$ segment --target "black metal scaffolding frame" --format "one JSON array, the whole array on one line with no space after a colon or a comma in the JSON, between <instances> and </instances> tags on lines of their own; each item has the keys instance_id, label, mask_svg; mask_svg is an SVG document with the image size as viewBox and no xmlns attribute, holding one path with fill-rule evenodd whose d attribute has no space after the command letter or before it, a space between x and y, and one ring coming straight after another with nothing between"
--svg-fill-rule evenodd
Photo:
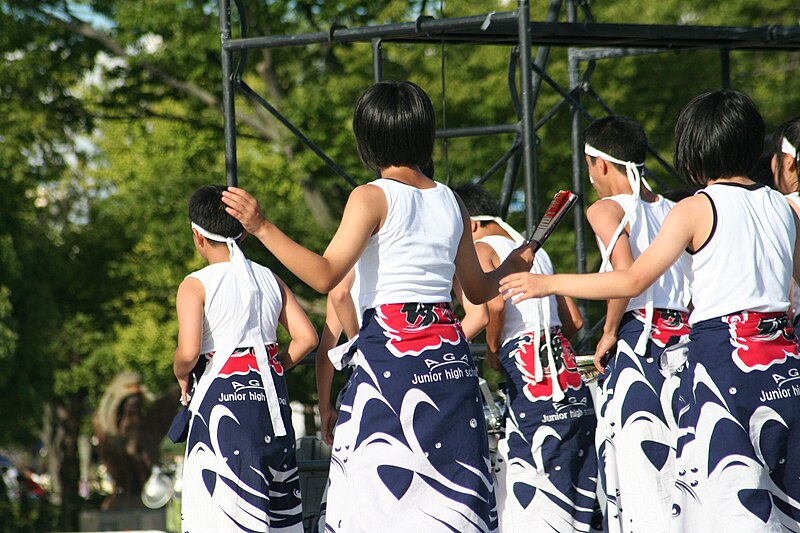
<instances>
[{"instance_id":1,"label":"black metal scaffolding frame","mask_svg":"<svg viewBox=\"0 0 800 533\"><path fill-rule=\"evenodd\" d=\"M518 0L517 10L453 18L420 17L416 21L355 28L332 25L329 31L289 35L247 37L246 14L240 0L233 0L239 15L241 38L231 38L231 0L220 0L220 23L226 178L229 185L237 185L236 131L234 93L239 90L261 105L332 169L354 187L357 182L318 146L267 101L241 79L248 50L304 46L325 43L369 42L372 46L374 81L382 80L382 47L384 43L503 45L511 47L508 71L508 84L517 119L513 124L487 125L436 130L440 139L514 133L510 148L482 175L482 183L506 165L499 202L506 215L521 170L525 195L526 228L532 228L537 218L538 197L536 180L537 142L535 132L566 105L571 109L572 189L581 199L574 212L577 272L586 272L586 241L583 203L584 181L581 132L582 120L591 120L592 116L580 101L585 94L609 113L614 112L589 85L596 60L669 51L717 50L720 54L720 75L723 87L730 86L730 54L731 50L800 51L800 26L789 27L776 25L755 27L595 23L586 0L551 0L544 21L531 21L529 0ZM554 46L568 48L569 88L564 88L546 73L550 49ZM534 112L543 81L563 98L534 123ZM672 175L677 176L669 164L651 149L656 162ZM557 21L565 3L567 22ZM531 54L533 46L538 46L535 57ZM586 317L585 302L580 305ZM519 71L519 88L515 77ZM588 67L581 73L584 61Z\"/></svg>"}]
</instances>

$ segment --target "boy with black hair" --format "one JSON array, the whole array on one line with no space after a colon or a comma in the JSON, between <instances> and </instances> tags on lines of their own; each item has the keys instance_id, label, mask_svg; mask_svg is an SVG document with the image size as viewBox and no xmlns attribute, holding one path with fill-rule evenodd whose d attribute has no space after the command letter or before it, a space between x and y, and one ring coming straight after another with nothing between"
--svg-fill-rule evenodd
<instances>
[{"instance_id":1,"label":"boy with black hair","mask_svg":"<svg viewBox=\"0 0 800 533\"><path fill-rule=\"evenodd\" d=\"M609 299L603 332L595 351L595 366L604 375L597 390L598 419L597 442L602 486L607 499L605 517L609 532L636 531L660 532L668 529L673 488L677 412L673 406L678 385L678 378L666 379L659 369L659 356L662 350L689 332L684 290L685 273L682 262L677 262L644 294L632 299ZM647 139L642 126L631 117L609 116L593 121L584 132L586 162L592 184L600 198L587 209L587 218L596 236L602 259L601 272L627 269L647 248L675 203L654 193L647 187L642 177L647 150ZM640 413L631 420L629 413Z\"/></svg>"},{"instance_id":2,"label":"boy with black hair","mask_svg":"<svg viewBox=\"0 0 800 533\"><path fill-rule=\"evenodd\" d=\"M462 324L466 338L472 338L483 329L485 322L481 317L488 315L486 327L487 363L506 376L505 433L498 443L498 456L494 470L500 531L546 530L555 527L559 531L589 531L596 502L597 460L594 449L595 415L589 390L583 383L576 366L575 353L567 338L582 327L583 318L571 299L555 296L527 301L518 306L506 302L499 296L478 307L462 298L465 314ZM525 239L500 217L497 203L482 186L468 184L453 188L464 204L470 217L472 236L478 257L484 270L492 270ZM546 252L541 248L536 254L532 272L553 274L553 266Z\"/></svg>"},{"instance_id":3,"label":"boy with black hair","mask_svg":"<svg viewBox=\"0 0 800 533\"><path fill-rule=\"evenodd\" d=\"M182 401L192 413L188 436L183 480L182 531L197 532L281 531L302 533L303 529L294 435L283 370L300 361L317 344L316 332L289 288L267 268L246 259L238 245L244 233L241 224L226 212L220 196L225 186L204 186L194 192L189 201L189 215L195 249L209 263L206 267L187 276L178 288L176 301L179 331L173 369L181 387ZM276 331L279 322L292 337L288 347L279 353Z\"/></svg>"},{"instance_id":4,"label":"boy with black hair","mask_svg":"<svg viewBox=\"0 0 800 533\"><path fill-rule=\"evenodd\" d=\"M746 177L762 152L765 126L754 102L745 94L727 89L698 95L683 108L675 127L675 167L691 184L704 188L675 205L649 248L627 270L596 274L541 276L517 273L504 279L501 286L506 298L516 301L553 294L596 299L634 297L659 279L688 249L692 255L692 297L691 332L680 382L680 411L670 532L738 531L800 531L800 430L800 398L792 382L800 373L800 354L788 316L790 279L800 280L800 239L796 238L799 219L781 193ZM633 413L625 418L628 425L641 419ZM654 449L649 440L642 440L640 447Z\"/></svg>"}]
</instances>

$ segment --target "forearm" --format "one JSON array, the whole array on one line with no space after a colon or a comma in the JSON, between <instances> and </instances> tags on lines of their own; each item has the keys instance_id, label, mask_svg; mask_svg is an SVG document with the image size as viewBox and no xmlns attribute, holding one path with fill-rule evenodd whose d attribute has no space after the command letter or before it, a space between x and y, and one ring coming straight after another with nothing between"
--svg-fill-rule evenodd
<instances>
[{"instance_id":1,"label":"forearm","mask_svg":"<svg viewBox=\"0 0 800 533\"><path fill-rule=\"evenodd\" d=\"M581 274L558 274L550 276L542 276L545 294L551 294L596 300L631 298L640 295L647 287L646 281L634 275L631 270L601 273Z\"/></svg>"},{"instance_id":2,"label":"forearm","mask_svg":"<svg viewBox=\"0 0 800 533\"><path fill-rule=\"evenodd\" d=\"M199 359L199 353L193 354L187 354L180 351L176 350L173 362L173 370L174 374L178 380L185 379L188 377L196 365Z\"/></svg>"},{"instance_id":3,"label":"forearm","mask_svg":"<svg viewBox=\"0 0 800 533\"><path fill-rule=\"evenodd\" d=\"M293 367L302 361L310 352L313 348L315 343L310 342L310 340L302 339L303 340L292 339L285 350L281 354L279 358L285 370Z\"/></svg>"},{"instance_id":4,"label":"forearm","mask_svg":"<svg viewBox=\"0 0 800 533\"><path fill-rule=\"evenodd\" d=\"M606 317L603 329L604 334L616 336L622 319L630 300L628 297L608 300Z\"/></svg>"},{"instance_id":5,"label":"forearm","mask_svg":"<svg viewBox=\"0 0 800 533\"><path fill-rule=\"evenodd\" d=\"M503 304L503 307L499 307L489 306L489 321L486 330L486 337L487 351L495 353L499 353L501 347L503 343L503 334L505 315L505 308Z\"/></svg>"},{"instance_id":6,"label":"forearm","mask_svg":"<svg viewBox=\"0 0 800 533\"><path fill-rule=\"evenodd\" d=\"M336 269L327 258L309 250L294 241L276 226L268 221L264 221L254 235L284 266L305 283L315 290L321 293L327 293L340 282L350 267Z\"/></svg>"}]
</instances>

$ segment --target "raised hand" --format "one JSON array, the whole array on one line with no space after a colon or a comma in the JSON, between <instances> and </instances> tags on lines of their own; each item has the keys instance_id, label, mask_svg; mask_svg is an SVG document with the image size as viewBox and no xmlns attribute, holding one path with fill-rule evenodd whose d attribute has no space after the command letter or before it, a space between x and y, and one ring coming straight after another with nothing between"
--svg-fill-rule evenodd
<instances>
[{"instance_id":1,"label":"raised hand","mask_svg":"<svg viewBox=\"0 0 800 533\"><path fill-rule=\"evenodd\" d=\"M249 193L243 189L229 186L227 190L222 192L222 200L226 207L227 212L242 223L242 225L247 232L251 234L256 235L258 231L267 221L263 213L257 200Z\"/></svg>"}]
</instances>

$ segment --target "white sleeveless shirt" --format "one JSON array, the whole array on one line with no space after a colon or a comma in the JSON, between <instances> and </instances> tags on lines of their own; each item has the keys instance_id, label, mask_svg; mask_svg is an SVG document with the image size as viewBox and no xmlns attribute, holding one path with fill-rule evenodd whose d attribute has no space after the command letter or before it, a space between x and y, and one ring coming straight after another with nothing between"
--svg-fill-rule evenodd
<instances>
[{"instance_id":1,"label":"white sleeveless shirt","mask_svg":"<svg viewBox=\"0 0 800 533\"><path fill-rule=\"evenodd\" d=\"M464 229L460 209L452 191L440 182L430 189L421 189L390 179L383 178L370 183L384 190L388 206L386 220L378 232L371 236L364 251L357 264L360 287L360 309L369 309L383 304L413 302L424 303L449 302L454 273L457 248Z\"/></svg>"},{"instance_id":2,"label":"white sleeveless shirt","mask_svg":"<svg viewBox=\"0 0 800 533\"><path fill-rule=\"evenodd\" d=\"M643 253L660 229L666 216L676 203L659 196L655 202L649 203L640 200L644 217L642 221L638 210L633 210L630 222L629 242L634 261ZM670 267L652 286L653 307L658 308L676 310L686 312L687 308L684 298L685 280L688 273L688 263L689 259L685 253L682 258ZM633 200L633 196L629 194L621 194L605 198L619 204L625 212L630 211ZM625 311L644 309L647 304L647 291L638 296L631 299ZM598 244L602 254L606 253L604 245L598 238ZM608 271L613 270L609 263ZM643 225L647 227L643 232Z\"/></svg>"},{"instance_id":3,"label":"white sleeveless shirt","mask_svg":"<svg viewBox=\"0 0 800 533\"><path fill-rule=\"evenodd\" d=\"M541 331L546 328L558 326L562 324L557 311L557 301L555 295L550 295L544 304L545 298L530 299L516 304L506 301L503 334L503 344L525 333ZM485 243L492 247L497 254L501 263L518 245L511 239L496 234L479 239L475 243ZM551 260L544 249L540 249L535 253L534 264L530 272L548 275L552 275L554 271Z\"/></svg>"},{"instance_id":4,"label":"white sleeveless shirt","mask_svg":"<svg viewBox=\"0 0 800 533\"><path fill-rule=\"evenodd\" d=\"M800 287L794 279L792 279L791 303L794 314L793 319L800 315ZM800 193L794 192L784 196L795 205L800 206Z\"/></svg>"},{"instance_id":5,"label":"white sleeveless shirt","mask_svg":"<svg viewBox=\"0 0 800 533\"><path fill-rule=\"evenodd\" d=\"M243 292L248 290L236 276L231 262L218 262L188 275L201 281L205 290L204 319L201 353L213 352L225 339L240 335L251 311L243 308ZM277 342L276 330L283 305L282 297L278 283L273 273L268 268L248 260L252 268L253 276L260 292L261 320L262 337L267 344Z\"/></svg>"},{"instance_id":6,"label":"white sleeveless shirt","mask_svg":"<svg viewBox=\"0 0 800 533\"><path fill-rule=\"evenodd\" d=\"M718 182L700 190L697 194L705 194L711 201L714 214L714 223L708 240L693 255L692 265L693 279L693 311L690 317L690 324L746 310L765 312L785 312L789 306L789 290L793 267L793 254L796 232L792 211L783 195L768 187L758 184L751 186Z\"/></svg>"}]
</instances>

